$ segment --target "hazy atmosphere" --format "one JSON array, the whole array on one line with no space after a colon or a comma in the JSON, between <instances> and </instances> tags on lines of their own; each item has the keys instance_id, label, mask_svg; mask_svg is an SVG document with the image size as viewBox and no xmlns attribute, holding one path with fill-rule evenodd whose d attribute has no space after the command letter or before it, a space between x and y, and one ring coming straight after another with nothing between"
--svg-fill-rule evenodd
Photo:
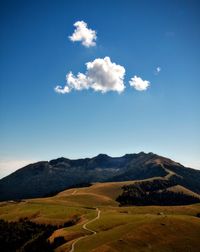
<instances>
[{"instance_id":1,"label":"hazy atmosphere","mask_svg":"<svg viewBox=\"0 0 200 252\"><path fill-rule=\"evenodd\" d=\"M199 1L71 1L1 1L0 16L1 23L0 94L0 177L4 177L18 168L30 163L41 160L48 160L62 156L70 158L92 157L100 153L105 153L111 156L122 156L127 153L152 152L171 158L187 166L200 169L200 110L200 77L199 73L200 63L200 30Z\"/></svg>"}]
</instances>

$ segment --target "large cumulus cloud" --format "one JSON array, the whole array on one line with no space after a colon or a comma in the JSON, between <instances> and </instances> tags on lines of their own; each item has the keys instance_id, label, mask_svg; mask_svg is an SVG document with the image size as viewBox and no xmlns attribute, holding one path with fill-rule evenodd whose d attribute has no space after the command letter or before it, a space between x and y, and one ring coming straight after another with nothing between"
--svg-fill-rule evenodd
<instances>
[{"instance_id":1,"label":"large cumulus cloud","mask_svg":"<svg viewBox=\"0 0 200 252\"><path fill-rule=\"evenodd\" d=\"M123 92L125 88L124 81L125 71L124 67L115 63L111 61L109 57L103 58L98 58L91 62L86 63L86 69L87 69L85 73L79 73L75 76L71 71L66 76L66 85L63 87L59 86L55 87L55 91L62 94L67 93L74 89L75 90L92 89L99 92L105 93L109 91L115 91L119 93Z\"/></svg>"}]
</instances>

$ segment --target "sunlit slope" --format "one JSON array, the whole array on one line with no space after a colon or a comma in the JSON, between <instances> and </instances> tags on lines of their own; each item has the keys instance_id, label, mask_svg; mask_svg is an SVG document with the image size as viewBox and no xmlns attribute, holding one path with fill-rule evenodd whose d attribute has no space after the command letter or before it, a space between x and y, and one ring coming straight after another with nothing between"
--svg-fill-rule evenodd
<instances>
[{"instance_id":1,"label":"sunlit slope","mask_svg":"<svg viewBox=\"0 0 200 252\"><path fill-rule=\"evenodd\" d=\"M200 204L195 204L197 205L169 207L168 206L162 207L157 206L143 207L124 207L120 208L116 207L101 207L101 218L95 222L88 225L91 229L95 230L98 234L86 237L78 243L74 250L78 252L90 251L92 252L113 251L121 252L138 251L170 251L199 251L200 249L199 239L200 227L200 220L196 216L200 209ZM67 242L56 249L57 252L65 252L70 251L72 241L76 238L88 234L82 228L81 224L76 225L76 226L59 230L52 235L51 240L58 236L64 236Z\"/></svg>"},{"instance_id":2,"label":"sunlit slope","mask_svg":"<svg viewBox=\"0 0 200 252\"><path fill-rule=\"evenodd\" d=\"M90 218L90 214L94 214L92 209L82 208L75 206L71 206L66 202L59 201L53 200L55 201L49 201L45 199L44 200L40 199L41 200L27 200L26 202L16 203L8 203L0 205L0 219L11 221L17 221L21 218L27 218L32 221L37 223L52 224L59 225L78 217L81 219L83 215L87 217Z\"/></svg>"},{"instance_id":3,"label":"sunlit slope","mask_svg":"<svg viewBox=\"0 0 200 252\"><path fill-rule=\"evenodd\" d=\"M56 248L55 252L69 252L72 244L76 239L85 235L89 235L76 244L75 248L75 252L106 252L153 251L158 252L185 251L200 251L199 237L200 229L200 220L197 216L200 211L200 204L196 204L184 206L143 206L119 207L115 199L121 192L121 186L136 182L134 181L127 181L123 182L96 183L89 187L81 188L77 188L66 190L52 197L33 199L20 202L2 202L0 205L0 218L8 220L16 220L26 217L32 221L40 223L62 224L78 216L78 221L72 226L64 228L58 228L49 239L52 243L56 237L64 237L65 241L62 245ZM101 212L100 218L87 226L89 228L96 231L97 235L90 235L90 232L83 229L83 225L96 216L96 210L97 206ZM180 186L176 186L168 190L183 191L186 193L194 193Z\"/></svg>"},{"instance_id":4,"label":"sunlit slope","mask_svg":"<svg viewBox=\"0 0 200 252\"><path fill-rule=\"evenodd\" d=\"M33 199L23 201L18 203L14 202L2 202L0 205L0 218L3 218L7 220L16 220L20 218L27 217L32 220L39 222L43 222L52 223L52 222L61 223L69 219L75 215L81 216L85 214L85 208L89 213L93 210L88 208L105 207L118 207L119 203L115 199L121 194L123 185L127 185L135 183L137 181L125 181L123 182L118 182L96 183L89 187L68 189L52 197ZM199 195L186 188L178 185L167 189L177 192L182 192L182 193L199 197ZM83 211L80 209L84 209Z\"/></svg>"},{"instance_id":5,"label":"sunlit slope","mask_svg":"<svg viewBox=\"0 0 200 252\"><path fill-rule=\"evenodd\" d=\"M126 181L124 182L118 182L96 183L89 187L69 189L62 192L53 197L45 198L41 198L29 200L19 203L1 203L0 212L0 217L7 219L15 220L17 218L27 217L34 220L41 221L51 219L58 220L66 219L67 213L72 212L75 214L82 214L82 212L77 212L78 207L92 207L94 208L100 206L118 206L118 202L115 201L118 195L121 194L123 185L128 185L136 181ZM197 197L200 196L181 186L177 186L167 189L178 192L182 192L186 194L193 195ZM65 210L67 206L68 210Z\"/></svg>"},{"instance_id":6,"label":"sunlit slope","mask_svg":"<svg viewBox=\"0 0 200 252\"><path fill-rule=\"evenodd\" d=\"M20 218L27 218L33 221L41 223L54 223L59 224L64 222L70 219L76 215L81 217L82 216L92 213L97 206L109 206L111 207L118 206L118 204L115 200L121 191L121 187L125 184L130 182L103 183L96 183L90 187L70 189L64 191L53 197L41 198L27 200L20 202L15 202L13 201L0 203L0 218L7 220L17 221Z\"/></svg>"},{"instance_id":7,"label":"sunlit slope","mask_svg":"<svg viewBox=\"0 0 200 252\"><path fill-rule=\"evenodd\" d=\"M119 204L115 201L117 197L122 191L122 186L127 184L134 183L134 181L127 181L123 182L114 182L100 183L96 183L89 187L71 189L63 191L54 197L58 200L65 200L72 203L80 205L93 206L103 206L105 205L116 206Z\"/></svg>"},{"instance_id":8,"label":"sunlit slope","mask_svg":"<svg viewBox=\"0 0 200 252\"><path fill-rule=\"evenodd\" d=\"M97 231L97 235L88 237L77 245L76 252L84 252L88 251L97 252L109 252L113 251L124 252L131 251L135 252L140 251L153 251L157 252L172 251L200 251L199 237L200 229L200 221L194 217L183 215L165 215L143 214L145 215L138 214L116 213L107 211L102 213L101 220L95 223L91 224L91 228Z\"/></svg>"},{"instance_id":9,"label":"sunlit slope","mask_svg":"<svg viewBox=\"0 0 200 252\"><path fill-rule=\"evenodd\" d=\"M92 206L117 206L118 204L116 201L117 197L122 193L122 187L126 185L129 185L137 183L152 181L156 181L160 179L164 180L167 178L163 177L156 177L154 178L148 179L137 181L139 180L132 181L116 182L96 183L89 187L79 188L66 190L62 192L55 196L55 198L61 200L65 200L73 203L74 204ZM176 193L180 193L198 198L200 198L199 194L194 192L183 186L179 185L169 187L165 190L170 191ZM170 179L168 177L167 180ZM166 177L169 176L168 174Z\"/></svg>"},{"instance_id":10,"label":"sunlit slope","mask_svg":"<svg viewBox=\"0 0 200 252\"><path fill-rule=\"evenodd\" d=\"M171 191L177 193L181 193L192 196L199 198L200 198L200 195L180 185L177 185L175 186L170 187L166 190Z\"/></svg>"}]
</instances>

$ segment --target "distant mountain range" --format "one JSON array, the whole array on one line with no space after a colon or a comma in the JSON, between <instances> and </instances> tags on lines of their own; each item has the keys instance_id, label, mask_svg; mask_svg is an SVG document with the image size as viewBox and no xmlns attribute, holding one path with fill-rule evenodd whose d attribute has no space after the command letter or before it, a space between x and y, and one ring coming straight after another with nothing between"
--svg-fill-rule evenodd
<instances>
[{"instance_id":1,"label":"distant mountain range","mask_svg":"<svg viewBox=\"0 0 200 252\"><path fill-rule=\"evenodd\" d=\"M141 152L137 154L127 154L121 157L111 157L105 154L99 154L97 157L73 160L65 158L60 158L49 161L43 161L28 165L20 169L8 176L0 180L0 201L13 200L29 198L42 197L54 194L67 188L73 187L77 185L98 182L140 180L144 179L157 178L173 179L173 185L178 185L197 194L200 194L200 171L185 167L182 165L167 158L151 153Z\"/></svg>"}]
</instances>

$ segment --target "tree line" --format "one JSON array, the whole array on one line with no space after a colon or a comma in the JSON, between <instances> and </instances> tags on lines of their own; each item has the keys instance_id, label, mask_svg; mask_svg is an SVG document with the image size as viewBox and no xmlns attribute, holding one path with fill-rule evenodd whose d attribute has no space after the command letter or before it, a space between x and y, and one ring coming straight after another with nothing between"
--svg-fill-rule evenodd
<instances>
[{"instance_id":1,"label":"tree line","mask_svg":"<svg viewBox=\"0 0 200 252\"><path fill-rule=\"evenodd\" d=\"M38 224L31 221L26 218L13 222L14 221L9 222L2 219L0 219L0 251L5 252L53 252L55 248L66 242L65 241L64 237L59 237L55 238L52 244L47 240L56 229L71 226L75 224L79 221L79 216L75 216L72 220L67 221L62 225L57 226L53 225Z\"/></svg>"},{"instance_id":2,"label":"tree line","mask_svg":"<svg viewBox=\"0 0 200 252\"><path fill-rule=\"evenodd\" d=\"M179 192L175 192L167 190L170 187L177 185L177 181L176 176L172 176L169 180L157 179L146 181L135 182L134 184L126 185L122 187L123 191L121 195L118 196L116 200L120 203L121 207L123 205L184 205L196 203L200 202L200 199L191 195L189 195Z\"/></svg>"}]
</instances>

